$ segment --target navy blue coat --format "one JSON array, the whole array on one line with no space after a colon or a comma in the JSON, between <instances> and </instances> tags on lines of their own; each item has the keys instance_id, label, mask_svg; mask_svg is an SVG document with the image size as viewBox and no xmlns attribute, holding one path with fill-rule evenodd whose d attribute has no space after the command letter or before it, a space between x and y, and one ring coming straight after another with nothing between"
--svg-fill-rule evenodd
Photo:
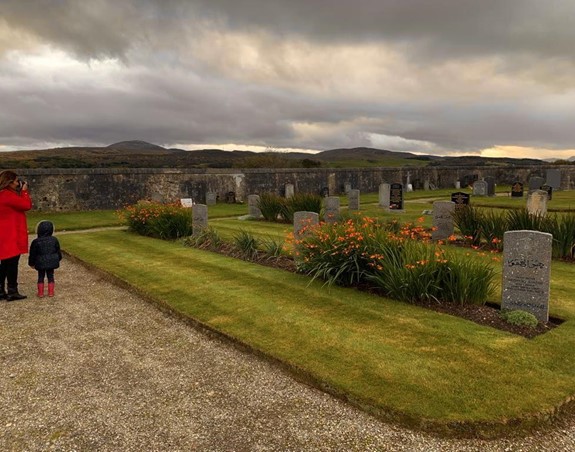
<instances>
[{"instance_id":1,"label":"navy blue coat","mask_svg":"<svg viewBox=\"0 0 575 452\"><path fill-rule=\"evenodd\" d=\"M53 223L49 221L41 221L37 227L37 231L38 237L32 241L29 253L28 264L38 270L47 270L59 268L59 263L62 258L59 241L56 237L53 237L54 227Z\"/></svg>"}]
</instances>

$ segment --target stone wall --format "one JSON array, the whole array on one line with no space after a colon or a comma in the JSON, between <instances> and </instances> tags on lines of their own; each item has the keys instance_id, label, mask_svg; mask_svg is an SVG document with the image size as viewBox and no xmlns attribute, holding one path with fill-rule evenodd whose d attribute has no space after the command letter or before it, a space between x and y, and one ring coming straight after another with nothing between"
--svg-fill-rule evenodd
<instances>
[{"instance_id":1,"label":"stone wall","mask_svg":"<svg viewBox=\"0 0 575 452\"><path fill-rule=\"evenodd\" d=\"M455 182L474 175L479 179L488 176L495 176L496 183L509 185L517 180L527 183L528 179L533 176L545 177L547 169L561 169L561 189L573 189L575 182L575 165L507 167L455 167L332 169L135 169L23 169L18 172L29 181L35 210L71 210L118 209L142 199L150 199L164 202L177 200L181 198L193 198L196 202L205 203L206 192L215 192L222 202L228 192L234 192L238 202L246 202L247 195L268 192L284 195L285 184L294 184L295 192L320 193L327 189L330 195L343 194L346 183L364 193L377 192L381 183L410 182L416 190L424 188L426 181L439 188L455 187Z\"/></svg>"}]
</instances>

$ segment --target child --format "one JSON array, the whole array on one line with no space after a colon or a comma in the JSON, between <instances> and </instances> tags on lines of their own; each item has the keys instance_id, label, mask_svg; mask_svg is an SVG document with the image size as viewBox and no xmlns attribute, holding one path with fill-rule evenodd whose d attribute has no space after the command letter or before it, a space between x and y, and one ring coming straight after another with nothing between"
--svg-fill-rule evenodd
<instances>
[{"instance_id":1,"label":"child","mask_svg":"<svg viewBox=\"0 0 575 452\"><path fill-rule=\"evenodd\" d=\"M28 265L38 271L38 292L37 296L41 298L44 297L44 279L47 275L48 283L48 297L54 297L54 270L59 267L59 263L62 258L58 239L52 235L54 231L54 226L52 222L44 220L39 222L36 228L37 238L32 241L29 253Z\"/></svg>"}]
</instances>

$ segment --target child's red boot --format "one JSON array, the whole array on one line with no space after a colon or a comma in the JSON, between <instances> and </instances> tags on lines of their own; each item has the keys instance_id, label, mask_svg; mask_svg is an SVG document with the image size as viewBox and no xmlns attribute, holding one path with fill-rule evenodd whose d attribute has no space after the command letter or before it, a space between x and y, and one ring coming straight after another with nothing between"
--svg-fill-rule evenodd
<instances>
[{"instance_id":1,"label":"child's red boot","mask_svg":"<svg viewBox=\"0 0 575 452\"><path fill-rule=\"evenodd\" d=\"M37 295L39 298L43 298L44 296L44 283L39 283L37 284L37 288L38 290Z\"/></svg>"},{"instance_id":2,"label":"child's red boot","mask_svg":"<svg viewBox=\"0 0 575 452\"><path fill-rule=\"evenodd\" d=\"M54 290L55 286L55 283L51 282L53 283L48 283L48 295L49 297L53 297L55 294Z\"/></svg>"}]
</instances>

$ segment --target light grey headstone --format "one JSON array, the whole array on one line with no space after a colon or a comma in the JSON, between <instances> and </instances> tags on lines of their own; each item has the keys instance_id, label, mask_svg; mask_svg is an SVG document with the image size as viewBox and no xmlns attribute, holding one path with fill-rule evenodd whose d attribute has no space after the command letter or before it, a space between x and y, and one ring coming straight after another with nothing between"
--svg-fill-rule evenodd
<instances>
[{"instance_id":1,"label":"light grey headstone","mask_svg":"<svg viewBox=\"0 0 575 452\"><path fill-rule=\"evenodd\" d=\"M410 183L406 185L406 192L413 192L413 185Z\"/></svg>"},{"instance_id":2,"label":"light grey headstone","mask_svg":"<svg viewBox=\"0 0 575 452\"><path fill-rule=\"evenodd\" d=\"M383 183L379 185L379 207L386 208L384 209L389 209L390 203L390 184L386 183Z\"/></svg>"},{"instance_id":3,"label":"light grey headstone","mask_svg":"<svg viewBox=\"0 0 575 452\"><path fill-rule=\"evenodd\" d=\"M547 169L546 174L546 180L545 184L550 186L555 190L559 190L561 187L561 170L559 169Z\"/></svg>"},{"instance_id":4,"label":"light grey headstone","mask_svg":"<svg viewBox=\"0 0 575 452\"><path fill-rule=\"evenodd\" d=\"M310 228L318 224L319 222L319 216L316 212L300 211L294 213L294 236L295 240L298 240L305 236L309 232Z\"/></svg>"},{"instance_id":5,"label":"light grey headstone","mask_svg":"<svg viewBox=\"0 0 575 452\"><path fill-rule=\"evenodd\" d=\"M456 189L460 189L461 187L461 183L458 179L456 182L455 180L455 187Z\"/></svg>"},{"instance_id":6,"label":"light grey headstone","mask_svg":"<svg viewBox=\"0 0 575 452\"><path fill-rule=\"evenodd\" d=\"M330 196L325 198L324 205L324 221L327 223L334 223L339 221L341 217L340 214L340 201L339 197L334 196Z\"/></svg>"},{"instance_id":7,"label":"light grey headstone","mask_svg":"<svg viewBox=\"0 0 575 452\"><path fill-rule=\"evenodd\" d=\"M533 190L528 193L527 202L527 210L529 214L534 215L543 216L547 214L547 209L548 193L543 190Z\"/></svg>"},{"instance_id":8,"label":"light grey headstone","mask_svg":"<svg viewBox=\"0 0 575 452\"><path fill-rule=\"evenodd\" d=\"M249 215L254 218L258 219L262 217L262 215L261 211L259 207L260 196L258 195L249 195L248 198L248 215Z\"/></svg>"},{"instance_id":9,"label":"light grey headstone","mask_svg":"<svg viewBox=\"0 0 575 452\"><path fill-rule=\"evenodd\" d=\"M204 204L194 204L192 207L192 234L197 235L199 234L208 227L208 206Z\"/></svg>"},{"instance_id":10,"label":"light grey headstone","mask_svg":"<svg viewBox=\"0 0 575 452\"><path fill-rule=\"evenodd\" d=\"M455 203L450 201L437 201L433 203L433 225L434 229L432 232L432 240L445 240L454 233L453 213L455 209Z\"/></svg>"},{"instance_id":11,"label":"light grey headstone","mask_svg":"<svg viewBox=\"0 0 575 452\"><path fill-rule=\"evenodd\" d=\"M213 192L207 192L206 195L206 203L208 206L217 204L216 203L217 197L217 194Z\"/></svg>"},{"instance_id":12,"label":"light grey headstone","mask_svg":"<svg viewBox=\"0 0 575 452\"><path fill-rule=\"evenodd\" d=\"M344 185L344 193L346 194L350 193L349 192L352 188L352 187L351 183L347 182Z\"/></svg>"},{"instance_id":13,"label":"light grey headstone","mask_svg":"<svg viewBox=\"0 0 575 452\"><path fill-rule=\"evenodd\" d=\"M427 178L425 181L424 179L424 189L425 191L429 191L431 189L430 186L430 182Z\"/></svg>"},{"instance_id":14,"label":"light grey headstone","mask_svg":"<svg viewBox=\"0 0 575 452\"><path fill-rule=\"evenodd\" d=\"M502 309L527 311L533 314L539 321L548 322L549 316L550 268L551 264L552 234L536 231L521 230L517 231L506 231L504 235L502 294Z\"/></svg>"},{"instance_id":15,"label":"light grey headstone","mask_svg":"<svg viewBox=\"0 0 575 452\"><path fill-rule=\"evenodd\" d=\"M348 207L350 211L355 211L360 210L360 190L357 189L353 189L348 192Z\"/></svg>"},{"instance_id":16,"label":"light grey headstone","mask_svg":"<svg viewBox=\"0 0 575 452\"><path fill-rule=\"evenodd\" d=\"M482 181L475 181L473 185L473 195L478 196L487 196L487 190L488 186L486 181L480 180Z\"/></svg>"},{"instance_id":17,"label":"light grey headstone","mask_svg":"<svg viewBox=\"0 0 575 452\"><path fill-rule=\"evenodd\" d=\"M545 180L541 177L531 177L528 182L528 189L531 190L539 190L541 187L545 182Z\"/></svg>"},{"instance_id":18,"label":"light grey headstone","mask_svg":"<svg viewBox=\"0 0 575 452\"><path fill-rule=\"evenodd\" d=\"M181 198L180 201L182 207L187 208L192 208L194 204L194 202L192 198Z\"/></svg>"},{"instance_id":19,"label":"light grey headstone","mask_svg":"<svg viewBox=\"0 0 575 452\"><path fill-rule=\"evenodd\" d=\"M290 198L294 196L295 189L293 184L286 184L285 187L285 198Z\"/></svg>"}]
</instances>

